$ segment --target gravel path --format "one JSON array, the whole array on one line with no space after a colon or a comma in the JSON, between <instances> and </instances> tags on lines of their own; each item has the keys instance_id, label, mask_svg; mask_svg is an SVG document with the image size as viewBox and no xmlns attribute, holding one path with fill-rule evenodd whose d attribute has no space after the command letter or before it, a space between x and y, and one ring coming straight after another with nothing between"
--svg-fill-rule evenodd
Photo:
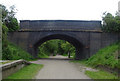
<instances>
[{"instance_id":1,"label":"gravel path","mask_svg":"<svg viewBox=\"0 0 120 81\"><path fill-rule=\"evenodd\" d=\"M74 63L70 63L69 60L54 60L44 59L46 60L42 59L37 61L35 61L31 63L44 64L44 67L40 70L35 78L38 79L91 79L85 75L84 72L80 71L80 69L78 69L78 68Z\"/></svg>"}]
</instances>

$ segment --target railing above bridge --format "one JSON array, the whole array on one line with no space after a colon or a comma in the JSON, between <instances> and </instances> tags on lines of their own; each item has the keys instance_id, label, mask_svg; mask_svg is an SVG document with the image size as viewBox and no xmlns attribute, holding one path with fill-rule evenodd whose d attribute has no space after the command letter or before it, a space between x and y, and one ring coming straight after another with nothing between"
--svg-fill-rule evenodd
<instances>
[{"instance_id":1,"label":"railing above bridge","mask_svg":"<svg viewBox=\"0 0 120 81\"><path fill-rule=\"evenodd\" d=\"M101 21L89 21L75 20L20 20L20 31L29 31L27 30L31 31L35 31L33 30L39 31L37 30L41 31L46 30L46 31L51 30L57 30L72 31L86 31L84 30L91 31L101 31Z\"/></svg>"}]
</instances>

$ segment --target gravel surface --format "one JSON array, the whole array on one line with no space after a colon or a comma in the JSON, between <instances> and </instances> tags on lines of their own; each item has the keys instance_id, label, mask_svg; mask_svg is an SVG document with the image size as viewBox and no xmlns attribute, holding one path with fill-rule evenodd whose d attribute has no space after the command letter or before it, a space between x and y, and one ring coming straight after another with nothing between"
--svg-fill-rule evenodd
<instances>
[{"instance_id":1,"label":"gravel surface","mask_svg":"<svg viewBox=\"0 0 120 81\"><path fill-rule=\"evenodd\" d=\"M52 60L46 59L42 59L40 60L34 61L31 63L41 64L45 65L44 66L38 73L36 77L34 78L39 79L91 79L85 75L84 72L85 71L80 71L80 70L77 66L76 64L68 62L70 61L68 60Z\"/></svg>"}]
</instances>

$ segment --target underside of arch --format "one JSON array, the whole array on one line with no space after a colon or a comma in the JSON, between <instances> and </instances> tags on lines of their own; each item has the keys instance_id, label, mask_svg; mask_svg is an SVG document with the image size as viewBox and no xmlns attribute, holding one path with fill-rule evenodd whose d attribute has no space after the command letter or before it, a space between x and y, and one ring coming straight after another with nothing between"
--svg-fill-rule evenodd
<instances>
[{"instance_id":1,"label":"underside of arch","mask_svg":"<svg viewBox=\"0 0 120 81\"><path fill-rule=\"evenodd\" d=\"M35 54L36 57L38 53L38 47L43 43L49 40L56 39L64 40L67 41L73 45L76 49L76 55L75 59L83 59L84 58L83 53L83 47L82 43L78 42L80 41L75 38L67 35L57 34L53 34L55 35L49 35L42 38L34 44L34 48L36 56Z\"/></svg>"}]
</instances>

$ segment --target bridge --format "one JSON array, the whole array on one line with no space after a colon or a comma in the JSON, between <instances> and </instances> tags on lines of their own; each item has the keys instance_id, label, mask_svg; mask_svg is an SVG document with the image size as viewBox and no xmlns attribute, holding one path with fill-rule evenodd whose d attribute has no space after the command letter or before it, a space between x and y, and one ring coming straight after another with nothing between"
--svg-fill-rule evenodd
<instances>
[{"instance_id":1,"label":"bridge","mask_svg":"<svg viewBox=\"0 0 120 81\"><path fill-rule=\"evenodd\" d=\"M120 38L120 35L116 34L118 33L105 33L101 31L101 21L93 21L75 20L21 20L20 23L20 30L15 32L9 32L8 37L8 39L12 42L16 43L19 46L24 49L28 52L33 56L36 58L37 58L38 51L38 47L43 43L49 40L54 39L58 39L65 40L72 44L76 49L76 59L84 59L88 58L94 54L100 49L113 43L119 40L117 39Z\"/></svg>"}]
</instances>

